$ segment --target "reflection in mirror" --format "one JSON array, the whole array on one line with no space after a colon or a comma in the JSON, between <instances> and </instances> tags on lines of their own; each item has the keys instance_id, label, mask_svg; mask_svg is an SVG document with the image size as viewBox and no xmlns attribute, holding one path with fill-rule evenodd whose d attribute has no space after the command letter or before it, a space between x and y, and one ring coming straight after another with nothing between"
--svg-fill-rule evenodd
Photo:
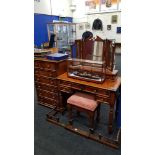
<instances>
[{"instance_id":1,"label":"reflection in mirror","mask_svg":"<svg viewBox=\"0 0 155 155\"><path fill-rule=\"evenodd\" d=\"M97 36L96 39L93 38L85 40L77 40L75 41L76 47L76 58L89 60L98 61L104 61L106 63L106 67L109 71L113 71L114 67L115 43L111 40L105 39L107 40L102 40L101 38Z\"/></svg>"},{"instance_id":2,"label":"reflection in mirror","mask_svg":"<svg viewBox=\"0 0 155 155\"><path fill-rule=\"evenodd\" d=\"M97 61L102 61L103 55L103 42L101 41L96 41L95 40L94 45L92 56L92 60Z\"/></svg>"}]
</instances>

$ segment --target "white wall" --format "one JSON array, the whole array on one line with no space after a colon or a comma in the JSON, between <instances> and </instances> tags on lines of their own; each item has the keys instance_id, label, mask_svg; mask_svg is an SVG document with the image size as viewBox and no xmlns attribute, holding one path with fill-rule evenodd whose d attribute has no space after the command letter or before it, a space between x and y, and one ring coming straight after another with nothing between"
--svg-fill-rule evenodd
<instances>
[{"instance_id":1,"label":"white wall","mask_svg":"<svg viewBox=\"0 0 155 155\"><path fill-rule=\"evenodd\" d=\"M72 13L70 9L71 1L73 0L40 0L40 2L34 1L34 13L39 13L41 14L53 15L67 17L72 17ZM51 10L52 10L52 14L51 14Z\"/></svg>"},{"instance_id":2,"label":"white wall","mask_svg":"<svg viewBox=\"0 0 155 155\"><path fill-rule=\"evenodd\" d=\"M52 6L52 15L56 15L66 17L72 17L72 13L70 9L71 1L73 0L51 0Z\"/></svg>"},{"instance_id":3,"label":"white wall","mask_svg":"<svg viewBox=\"0 0 155 155\"><path fill-rule=\"evenodd\" d=\"M121 25L121 12L111 12L96 14L87 15L86 12L85 8L85 4L84 0L75 0L71 1L76 5L76 10L77 11L73 12L73 22L78 23L82 23L85 25L83 22L87 22L91 24L90 29L87 29L87 30L92 32L95 37L97 35L104 39L106 38L109 39L115 39L117 43L120 43L121 41L121 34L117 34L116 31L116 27L120 27ZM100 18L102 20L103 26L103 31L98 31L92 30L92 26L94 19L99 18ZM76 31L77 29L77 36L76 34L77 39L80 39L83 33L84 32L86 31L85 26L84 27L84 30L79 30L79 24L77 24ZM118 15L118 19L117 24L111 24L111 16L113 15ZM111 25L111 30L107 30L107 25Z\"/></svg>"},{"instance_id":4,"label":"white wall","mask_svg":"<svg viewBox=\"0 0 155 155\"><path fill-rule=\"evenodd\" d=\"M43 14L51 15L50 1L51 0L40 0L40 2L34 1L34 13Z\"/></svg>"}]
</instances>

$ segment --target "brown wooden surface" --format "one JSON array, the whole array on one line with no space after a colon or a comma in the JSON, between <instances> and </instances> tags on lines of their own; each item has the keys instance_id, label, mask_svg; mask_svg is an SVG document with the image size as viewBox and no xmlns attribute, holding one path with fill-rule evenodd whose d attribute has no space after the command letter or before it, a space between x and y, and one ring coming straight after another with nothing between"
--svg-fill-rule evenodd
<instances>
[{"instance_id":1,"label":"brown wooden surface","mask_svg":"<svg viewBox=\"0 0 155 155\"><path fill-rule=\"evenodd\" d=\"M84 81L76 79L71 78L67 76L67 72L65 72L65 73L57 77L57 79L61 80L68 81L76 83L85 85L90 86L97 88L105 89L108 90L113 91L117 91L117 90L119 87L121 83L121 79L120 77L116 77L114 81L109 80L107 79L101 84L99 84L91 82Z\"/></svg>"},{"instance_id":2,"label":"brown wooden surface","mask_svg":"<svg viewBox=\"0 0 155 155\"><path fill-rule=\"evenodd\" d=\"M67 69L67 61L65 60L59 61L55 61L49 60L45 58L35 58L34 61L34 75L35 83L39 104L52 108L56 106L59 108L57 109L62 109L61 105L60 104L58 86L56 77L59 75L63 74Z\"/></svg>"},{"instance_id":3,"label":"brown wooden surface","mask_svg":"<svg viewBox=\"0 0 155 155\"><path fill-rule=\"evenodd\" d=\"M34 58L34 61L40 60L41 61L45 61L53 63L59 63L67 60L62 60L58 61L54 60L50 60L46 58Z\"/></svg>"},{"instance_id":4,"label":"brown wooden surface","mask_svg":"<svg viewBox=\"0 0 155 155\"><path fill-rule=\"evenodd\" d=\"M90 93L95 95L96 99L96 101L100 103L105 104L105 103L109 105L110 109L109 108L109 113L108 132L111 133L113 132L113 125L114 113L114 109L117 99L119 93L119 89L121 84L121 79L120 77L116 77L114 81L107 79L101 84L94 83L71 78L67 76L67 72L63 74L57 77L58 81L58 85L60 93L61 92L65 92L69 94L71 94L75 91L81 91ZM60 104L64 103L63 102L63 97L64 96L60 95L61 96L60 100Z\"/></svg>"}]
</instances>

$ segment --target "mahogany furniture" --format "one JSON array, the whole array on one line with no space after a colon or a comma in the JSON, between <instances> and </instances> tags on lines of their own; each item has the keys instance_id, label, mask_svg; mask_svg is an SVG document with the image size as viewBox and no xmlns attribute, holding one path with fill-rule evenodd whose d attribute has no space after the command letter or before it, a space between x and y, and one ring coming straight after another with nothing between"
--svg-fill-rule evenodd
<instances>
[{"instance_id":1,"label":"mahogany furniture","mask_svg":"<svg viewBox=\"0 0 155 155\"><path fill-rule=\"evenodd\" d=\"M68 98L67 103L67 105L69 113L69 122L73 121L72 120L72 109L76 109L79 112L83 112L87 113L89 120L91 130L92 129L94 129L94 122L95 112L97 112L97 115L96 120L99 121L99 115L100 109L99 109L100 107L95 99L95 96L87 93L76 92L78 93L73 94L72 96Z\"/></svg>"},{"instance_id":2,"label":"mahogany furniture","mask_svg":"<svg viewBox=\"0 0 155 155\"><path fill-rule=\"evenodd\" d=\"M75 40L76 53L75 57L79 59L85 59L89 60L100 61L105 63L106 71L104 69L103 72L105 75L106 73L106 78L113 79L117 76L118 71L114 69L115 63L114 65L115 49L115 43L111 40L106 39L104 40L97 36L96 38L89 38L85 40Z\"/></svg>"},{"instance_id":3,"label":"mahogany furniture","mask_svg":"<svg viewBox=\"0 0 155 155\"><path fill-rule=\"evenodd\" d=\"M67 64L66 60L60 61L52 61L45 58L35 58L34 61L34 73L35 85L36 87L39 104L42 105L52 108L56 106L58 110L61 110L63 106L60 104L59 99L59 95L57 82L56 77L66 72L67 68Z\"/></svg>"},{"instance_id":4,"label":"mahogany furniture","mask_svg":"<svg viewBox=\"0 0 155 155\"><path fill-rule=\"evenodd\" d=\"M109 115L108 129L109 133L112 133L113 129L114 110L114 108L118 97L119 95L119 89L121 85L121 81L120 77L116 76L114 80L107 79L101 84L91 82L83 81L78 79L74 79L67 76L67 73L65 73L57 77L58 81L58 83L59 91L71 94L75 91L78 91L87 92L95 95L96 99L96 101L102 104L107 104L110 106ZM62 102L62 93L60 93L60 102Z\"/></svg>"}]
</instances>

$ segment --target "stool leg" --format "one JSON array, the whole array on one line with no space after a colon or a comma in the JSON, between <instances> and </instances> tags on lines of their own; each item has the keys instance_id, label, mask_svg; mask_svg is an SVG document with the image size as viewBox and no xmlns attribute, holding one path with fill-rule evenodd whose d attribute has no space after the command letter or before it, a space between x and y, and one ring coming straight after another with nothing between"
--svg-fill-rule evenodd
<instances>
[{"instance_id":1,"label":"stool leg","mask_svg":"<svg viewBox=\"0 0 155 155\"><path fill-rule=\"evenodd\" d=\"M90 112L89 114L89 118L90 128L93 128L94 130L94 112Z\"/></svg>"},{"instance_id":2,"label":"stool leg","mask_svg":"<svg viewBox=\"0 0 155 155\"><path fill-rule=\"evenodd\" d=\"M69 112L68 117L69 123L72 119L72 108L69 104L68 106L68 110Z\"/></svg>"},{"instance_id":3,"label":"stool leg","mask_svg":"<svg viewBox=\"0 0 155 155\"><path fill-rule=\"evenodd\" d=\"M77 110L77 116L80 116L80 111Z\"/></svg>"},{"instance_id":4,"label":"stool leg","mask_svg":"<svg viewBox=\"0 0 155 155\"><path fill-rule=\"evenodd\" d=\"M100 109L101 105L100 102L97 108L97 114L96 121L99 122L100 120Z\"/></svg>"}]
</instances>

